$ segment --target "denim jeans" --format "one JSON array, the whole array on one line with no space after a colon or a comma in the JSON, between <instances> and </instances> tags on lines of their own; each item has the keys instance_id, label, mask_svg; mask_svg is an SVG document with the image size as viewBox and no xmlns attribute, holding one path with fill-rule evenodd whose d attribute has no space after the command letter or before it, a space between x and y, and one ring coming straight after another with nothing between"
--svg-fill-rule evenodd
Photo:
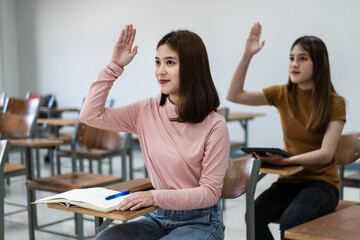
<instances>
[{"instance_id":1,"label":"denim jeans","mask_svg":"<svg viewBox=\"0 0 360 240\"><path fill-rule=\"evenodd\" d=\"M117 239L126 240L142 240L173 239L202 240L207 239L211 240L224 239L224 232L225 228L223 224L222 210L218 201L218 203L212 207L192 210L184 210L180 211L159 209L146 215L142 218L138 220L128 222L110 227L104 230L97 235L96 240L113 240Z\"/></svg>"},{"instance_id":2,"label":"denim jeans","mask_svg":"<svg viewBox=\"0 0 360 240\"><path fill-rule=\"evenodd\" d=\"M278 181L272 184L270 188L263 192L255 201L255 238L258 240L266 240L274 239L268 227L269 223L281 215L280 227L281 239L284 239L284 232L288 229L311 220L331 211L337 206L339 198L339 193L337 189L328 183L323 181L300 180L284 179L279 179Z\"/></svg>"}]
</instances>

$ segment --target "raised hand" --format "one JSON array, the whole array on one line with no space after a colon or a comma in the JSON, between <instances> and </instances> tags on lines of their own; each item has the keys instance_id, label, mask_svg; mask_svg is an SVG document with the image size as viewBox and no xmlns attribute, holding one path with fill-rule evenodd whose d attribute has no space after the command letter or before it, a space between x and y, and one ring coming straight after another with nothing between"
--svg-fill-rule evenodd
<instances>
[{"instance_id":1,"label":"raised hand","mask_svg":"<svg viewBox=\"0 0 360 240\"><path fill-rule=\"evenodd\" d=\"M124 67L129 64L136 54L137 52L138 46L132 47L135 39L136 31L131 24L130 25L126 25L124 29L122 30L119 38L114 47L112 55L112 61L121 67Z\"/></svg>"},{"instance_id":2,"label":"raised hand","mask_svg":"<svg viewBox=\"0 0 360 240\"><path fill-rule=\"evenodd\" d=\"M262 27L260 23L258 22L256 22L252 27L249 35L246 41L245 50L245 52L249 53L252 55L253 55L260 51L263 46L264 46L265 42L264 39L260 44L260 39Z\"/></svg>"}]
</instances>

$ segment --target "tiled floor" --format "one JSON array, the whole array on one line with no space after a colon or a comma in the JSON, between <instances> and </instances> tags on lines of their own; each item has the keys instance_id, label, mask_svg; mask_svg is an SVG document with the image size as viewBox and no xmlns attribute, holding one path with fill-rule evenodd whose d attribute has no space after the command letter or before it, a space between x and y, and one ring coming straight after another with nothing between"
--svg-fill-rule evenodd
<instances>
[{"instance_id":1,"label":"tiled floor","mask_svg":"<svg viewBox=\"0 0 360 240\"><path fill-rule=\"evenodd\" d=\"M245 195L232 200L226 200L226 209L224 212L224 221L226 228L225 236L227 240L246 239L246 229L244 217L245 211ZM13 215L5 216L5 240L24 240L28 239L27 216L27 212L23 212ZM17 177L11 179L11 184L6 186L6 201L26 204L26 193L24 183L24 177ZM39 224L46 223L49 219L54 220L72 216L72 214L52 209L48 209L45 205L38 206ZM268 175L260 181L257 186L256 196L257 195L269 187L272 182L276 180L277 176L273 175ZM72 234L74 232L73 221L69 221L49 228L66 233ZM35 236L36 240L56 240L71 239L64 237L36 231ZM355 189L345 188L345 199L349 200L358 201L360 200L360 189ZM139 152L135 152L135 168L142 169L143 165L141 154ZM86 221L85 226L86 234L90 235L94 234L94 223L91 221ZM113 163L114 167L114 174L120 174L120 158L115 158ZM272 223L270 227L275 239L279 239L278 225ZM42 175L46 176L50 174L49 164L45 164L42 160ZM51 195L49 192L38 192L37 198L39 198ZM134 178L139 178L144 177L143 171L137 171ZM16 208L6 205L5 208L5 213L13 210ZM358 166L349 171L359 171ZM63 169L70 168L70 166L64 164Z\"/></svg>"}]
</instances>

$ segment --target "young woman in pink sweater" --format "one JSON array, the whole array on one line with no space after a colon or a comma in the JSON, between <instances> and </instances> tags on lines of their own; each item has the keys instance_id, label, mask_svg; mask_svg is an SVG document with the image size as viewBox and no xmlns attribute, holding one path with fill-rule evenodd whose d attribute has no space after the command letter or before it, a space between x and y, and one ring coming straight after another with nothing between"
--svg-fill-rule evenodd
<instances>
[{"instance_id":1,"label":"young woman in pink sweater","mask_svg":"<svg viewBox=\"0 0 360 240\"><path fill-rule=\"evenodd\" d=\"M133 46L136 32L132 25L127 25L122 31L113 51L112 57L107 66L100 71L98 78L91 86L80 114L80 121L95 127L113 131L134 133L138 136L148 173L155 190L133 193L118 205L117 211L131 210L154 205L160 208L138 220L125 223L108 228L101 232L95 239L224 239L224 226L222 220L222 212L219 203L224 177L228 164L230 144L226 121L215 111L219 105L219 98L211 77L206 49L200 37L194 33L186 30L173 31L166 35L159 41L155 58L155 75L161 91L161 97L140 100L129 105L110 109L104 106L111 87L137 53L137 46Z\"/></svg>"}]
</instances>

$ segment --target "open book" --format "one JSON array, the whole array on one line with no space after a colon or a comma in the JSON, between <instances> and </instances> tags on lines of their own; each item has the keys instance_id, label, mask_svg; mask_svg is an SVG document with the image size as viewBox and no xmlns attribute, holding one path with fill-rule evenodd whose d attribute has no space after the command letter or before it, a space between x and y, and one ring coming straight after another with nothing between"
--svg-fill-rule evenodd
<instances>
[{"instance_id":1,"label":"open book","mask_svg":"<svg viewBox=\"0 0 360 240\"><path fill-rule=\"evenodd\" d=\"M95 188L75 189L65 192L48 197L36 200L33 204L46 203L62 203L68 207L75 206L91 209L103 212L109 212L115 210L116 206L124 199L130 195L121 196L108 200L104 199L111 195L119 193L118 191L108 189L100 187L93 187Z\"/></svg>"}]
</instances>

